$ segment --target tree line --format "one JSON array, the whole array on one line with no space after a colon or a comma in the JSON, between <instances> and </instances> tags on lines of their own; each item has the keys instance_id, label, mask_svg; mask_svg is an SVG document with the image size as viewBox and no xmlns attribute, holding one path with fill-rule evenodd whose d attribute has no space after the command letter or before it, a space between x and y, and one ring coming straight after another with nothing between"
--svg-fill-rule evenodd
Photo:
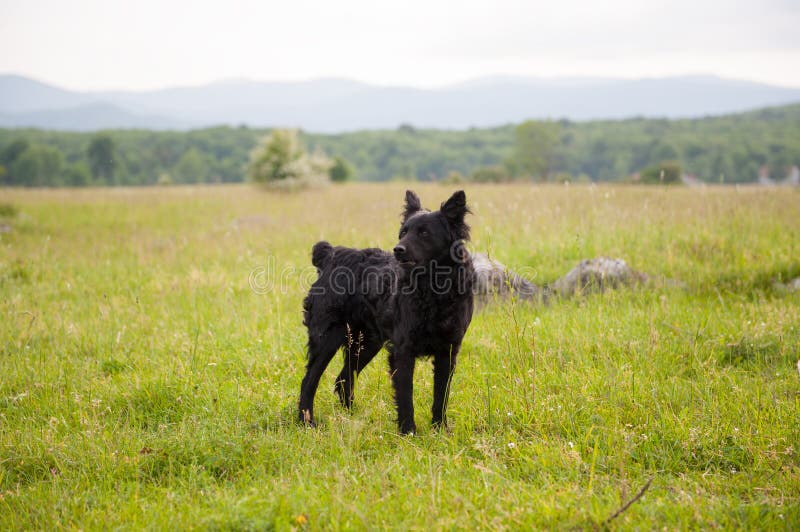
<instances>
[{"instance_id":1,"label":"tree line","mask_svg":"<svg viewBox=\"0 0 800 532\"><path fill-rule=\"evenodd\" d=\"M792 165L800 165L800 104L725 116L678 120L636 118L618 121L531 121L502 127L456 131L419 129L406 124L394 130L366 131L328 135L300 132L298 138L305 152L325 155L336 163L337 178L379 181L394 179L471 181L499 181L522 179L545 181L611 181L629 179L632 174L664 177L666 167L670 176L691 173L701 181L735 183L755 181L760 168L768 165L774 177L782 177ZM240 182L247 179L253 151L271 131L240 126L211 128L182 132L172 131L120 130L85 133L21 129L0 129L0 183L9 186L63 186L140 185L183 183Z\"/></svg>"}]
</instances>

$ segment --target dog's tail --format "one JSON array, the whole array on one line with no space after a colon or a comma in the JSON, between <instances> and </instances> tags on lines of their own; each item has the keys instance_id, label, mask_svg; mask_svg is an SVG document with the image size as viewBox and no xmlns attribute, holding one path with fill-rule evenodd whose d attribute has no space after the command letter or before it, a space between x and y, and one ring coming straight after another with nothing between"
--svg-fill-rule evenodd
<instances>
[{"instance_id":1,"label":"dog's tail","mask_svg":"<svg viewBox=\"0 0 800 532\"><path fill-rule=\"evenodd\" d=\"M319 241L312 248L312 264L320 270L324 269L329 262L333 254L333 247L326 241Z\"/></svg>"}]
</instances>

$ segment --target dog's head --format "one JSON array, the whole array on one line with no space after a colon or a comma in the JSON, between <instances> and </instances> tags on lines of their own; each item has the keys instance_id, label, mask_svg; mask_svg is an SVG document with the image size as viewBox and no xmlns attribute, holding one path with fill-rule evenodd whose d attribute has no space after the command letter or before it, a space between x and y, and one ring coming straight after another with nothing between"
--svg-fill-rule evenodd
<instances>
[{"instance_id":1,"label":"dog's head","mask_svg":"<svg viewBox=\"0 0 800 532\"><path fill-rule=\"evenodd\" d=\"M467 256L463 243L469 239L469 228L464 219L469 210L466 203L466 197L464 191L457 191L434 212L422 208L419 197L410 189L406 194L406 202L404 208L398 243L394 249L395 258L404 266L426 265L433 261L439 261L444 264L463 262Z\"/></svg>"}]
</instances>

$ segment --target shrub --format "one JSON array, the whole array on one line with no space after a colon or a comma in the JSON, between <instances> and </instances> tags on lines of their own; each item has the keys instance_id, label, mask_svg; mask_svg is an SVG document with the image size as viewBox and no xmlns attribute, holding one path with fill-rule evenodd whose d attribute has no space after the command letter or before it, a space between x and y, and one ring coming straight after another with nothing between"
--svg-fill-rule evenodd
<instances>
[{"instance_id":1,"label":"shrub","mask_svg":"<svg viewBox=\"0 0 800 532\"><path fill-rule=\"evenodd\" d=\"M18 211L17 207L15 205L8 203L0 203L0 219L5 218L9 218L7 219L13 218L17 215Z\"/></svg>"},{"instance_id":2,"label":"shrub","mask_svg":"<svg viewBox=\"0 0 800 532\"><path fill-rule=\"evenodd\" d=\"M329 174L331 181L336 182L345 182L351 180L353 176L353 170L349 163L344 159L338 156L333 159L332 167L330 167Z\"/></svg>"},{"instance_id":3,"label":"shrub","mask_svg":"<svg viewBox=\"0 0 800 532\"><path fill-rule=\"evenodd\" d=\"M681 164L677 161L662 161L660 164L643 169L640 173L640 182L646 184L671 184L680 183L682 172Z\"/></svg>"},{"instance_id":4,"label":"shrub","mask_svg":"<svg viewBox=\"0 0 800 532\"><path fill-rule=\"evenodd\" d=\"M509 173L505 167L497 165L491 166L481 167L477 169L471 174L470 179L475 182L492 183L509 181L511 177Z\"/></svg>"},{"instance_id":5,"label":"shrub","mask_svg":"<svg viewBox=\"0 0 800 532\"><path fill-rule=\"evenodd\" d=\"M460 184L466 181L466 179L462 173L454 170L449 172L442 181L443 184L448 184L452 185L456 184Z\"/></svg>"}]
</instances>

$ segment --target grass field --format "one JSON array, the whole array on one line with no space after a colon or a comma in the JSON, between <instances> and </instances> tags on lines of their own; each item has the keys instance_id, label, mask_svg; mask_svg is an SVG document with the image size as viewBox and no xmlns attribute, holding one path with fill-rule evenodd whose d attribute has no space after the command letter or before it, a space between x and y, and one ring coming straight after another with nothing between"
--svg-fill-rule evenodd
<instances>
[{"instance_id":1,"label":"grass field","mask_svg":"<svg viewBox=\"0 0 800 532\"><path fill-rule=\"evenodd\" d=\"M344 245L392 247L405 186L359 184L281 195L244 187L0 191L0 298L0 529L312 529L731 528L798 530L800 518L800 297L773 284L800 275L800 191L722 188L699 190L625 187L469 186L474 246L512 267L534 271L537 283L555 280L582 259L602 255L624 258L634 268L683 283L608 292L541 306L507 300L494 302L477 314L467 335L453 385L446 433L429 428L432 375L428 363L417 365L415 395L419 432L414 438L397 435L385 356L380 356L359 378L354 411L343 412L332 391L339 358L324 376L316 402L317 430L295 424L295 407L304 365L305 331L301 322L301 299L313 276L309 247L320 237ZM426 205L436 206L453 191L440 185L416 186ZM651 479L649 489L624 512L606 522Z\"/></svg>"}]
</instances>

